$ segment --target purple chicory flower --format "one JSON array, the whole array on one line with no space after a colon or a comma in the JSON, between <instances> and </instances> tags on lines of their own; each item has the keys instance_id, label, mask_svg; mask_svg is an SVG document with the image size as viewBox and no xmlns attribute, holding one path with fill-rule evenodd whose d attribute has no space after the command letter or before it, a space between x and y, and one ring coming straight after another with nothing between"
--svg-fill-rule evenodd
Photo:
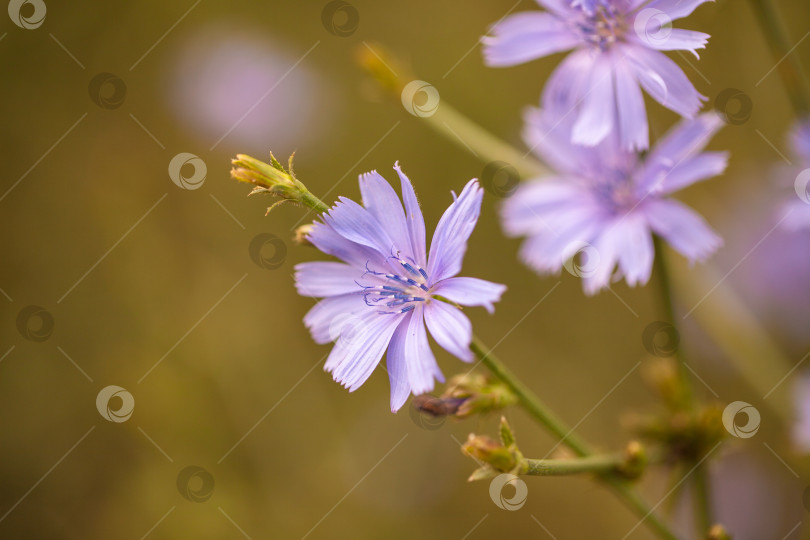
<instances>
[{"instance_id":1,"label":"purple chicory flower","mask_svg":"<svg viewBox=\"0 0 810 540\"><path fill-rule=\"evenodd\" d=\"M393 166L400 178L404 208L392 186L375 170L359 177L363 206L343 197L315 223L306 238L323 252L334 256L344 262L307 262L296 265L296 287L300 295L324 298L303 318L316 343L323 344L337 340L324 366L336 381L353 392L367 380L385 353L391 389L391 408L394 413L404 404L410 393L417 395L433 390L434 378L445 381L428 342L426 328L441 347L467 363L474 358L469 348L472 338L472 324L457 306L482 306L492 313L506 286L471 277L454 277L460 272L468 240L478 220L483 194L477 180L471 180L442 216L434 234L427 258L424 220L411 183L397 163Z\"/></svg>"},{"instance_id":2,"label":"purple chicory flower","mask_svg":"<svg viewBox=\"0 0 810 540\"><path fill-rule=\"evenodd\" d=\"M791 147L801 169L790 168L796 175L793 184L796 195L784 204L782 210L782 220L784 227L788 230L810 229L810 118L803 118L797 122L790 134Z\"/></svg>"},{"instance_id":3,"label":"purple chicory flower","mask_svg":"<svg viewBox=\"0 0 810 540\"><path fill-rule=\"evenodd\" d=\"M572 144L569 136L570 122L542 111L533 109L527 111L524 138L555 171L548 176L523 183L503 205L501 211L502 222L507 235L528 237L520 251L521 260L540 274L557 273L564 267L583 278L585 293L592 294L610 285L611 279L624 277L628 285L645 284L650 277L654 255L652 233L657 234L691 261L704 260L721 245L722 241L696 213L681 203L669 198L670 194L694 183L722 173L727 165L727 152L701 152L723 122L715 113L707 113L690 120L683 120L644 157L621 149L615 134L593 148ZM587 257L581 267L573 268L573 259L578 254Z\"/></svg>"},{"instance_id":4,"label":"purple chicory flower","mask_svg":"<svg viewBox=\"0 0 810 540\"><path fill-rule=\"evenodd\" d=\"M576 119L571 134L574 143L590 146L598 144L614 130L619 132L622 147L626 149L646 149L649 145L647 115L641 88L662 105L685 117L693 118L707 97L700 95L679 66L660 51L683 50L698 56L696 50L704 47L710 36L700 32L671 28L671 22L687 16L705 0L536 0L547 12L523 12L505 17L491 28L490 35L482 39L486 64L495 67L511 66L559 52L573 50L553 73L544 89L541 104L545 110L554 110L563 115L573 112Z\"/></svg>"}]
</instances>

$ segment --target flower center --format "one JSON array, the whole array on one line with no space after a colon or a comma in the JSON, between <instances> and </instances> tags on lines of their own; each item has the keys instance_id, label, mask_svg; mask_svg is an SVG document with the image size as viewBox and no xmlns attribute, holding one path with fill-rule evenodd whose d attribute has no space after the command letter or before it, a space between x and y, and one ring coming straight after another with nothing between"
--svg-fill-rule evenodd
<instances>
[{"instance_id":1,"label":"flower center","mask_svg":"<svg viewBox=\"0 0 810 540\"><path fill-rule=\"evenodd\" d=\"M609 209L614 212L627 211L631 209L637 204L639 199L636 188L631 178L623 171L614 170L607 172L604 176L600 176L593 184L593 190L602 206Z\"/></svg>"},{"instance_id":2,"label":"flower center","mask_svg":"<svg viewBox=\"0 0 810 540\"><path fill-rule=\"evenodd\" d=\"M583 14L582 18L575 23L577 28L585 41L602 50L606 50L622 38L628 29L624 19L624 13L609 0L571 0L572 7L580 9Z\"/></svg>"},{"instance_id":3,"label":"flower center","mask_svg":"<svg viewBox=\"0 0 810 540\"><path fill-rule=\"evenodd\" d=\"M412 260L407 261L399 257L399 253L389 258L396 260L405 272L398 273L387 273L373 270L366 264L366 274L371 274L385 280L385 285L360 286L364 289L364 299L367 305L378 308L380 314L389 314L406 313L414 309L418 302L425 302L431 298L430 292L429 279L426 271Z\"/></svg>"}]
</instances>

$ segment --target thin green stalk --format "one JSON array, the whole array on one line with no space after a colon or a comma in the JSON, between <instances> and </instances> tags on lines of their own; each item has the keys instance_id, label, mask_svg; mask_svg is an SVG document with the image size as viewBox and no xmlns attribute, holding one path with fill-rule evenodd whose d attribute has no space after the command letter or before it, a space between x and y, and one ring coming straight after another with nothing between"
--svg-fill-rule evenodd
<instances>
[{"instance_id":1,"label":"thin green stalk","mask_svg":"<svg viewBox=\"0 0 810 540\"><path fill-rule=\"evenodd\" d=\"M528 469L524 474L528 475L545 476L558 476L587 473L601 474L614 472L620 469L627 459L619 455L594 455L590 456L570 459L525 459Z\"/></svg>"},{"instance_id":2,"label":"thin green stalk","mask_svg":"<svg viewBox=\"0 0 810 540\"><path fill-rule=\"evenodd\" d=\"M755 18L759 23L763 32L774 59L779 63L777 69L782 79L790 100L797 114L803 116L810 113L810 84L803 70L798 57L794 50L795 46L790 40L783 22L771 0L749 0L755 12Z\"/></svg>"},{"instance_id":3,"label":"thin green stalk","mask_svg":"<svg viewBox=\"0 0 810 540\"><path fill-rule=\"evenodd\" d=\"M706 464L698 464L694 472L694 483L695 495L694 499L695 511L695 520L699 535L705 535L712 524L712 510L710 502L711 488ZM654 261L654 272L658 277L659 286L662 309L668 322L678 332L675 322L675 312L673 302L673 291L669 273L664 257L664 250L663 241L656 235L654 239L655 256ZM687 369L679 348L675 356L688 411L694 418L697 413L698 405Z\"/></svg>"},{"instance_id":4,"label":"thin green stalk","mask_svg":"<svg viewBox=\"0 0 810 540\"><path fill-rule=\"evenodd\" d=\"M589 446L570 429L489 350L477 337L473 337L470 348L484 365L497 377L509 387L518 398L520 403L529 413L580 457L591 457ZM634 488L626 481L614 475L607 474L596 477L610 487L624 504L641 518L644 523L660 537L669 540L676 540L676 536L654 513L640 497Z\"/></svg>"},{"instance_id":5,"label":"thin green stalk","mask_svg":"<svg viewBox=\"0 0 810 540\"><path fill-rule=\"evenodd\" d=\"M693 482L695 502L695 508L697 515L695 516L698 527L698 533L705 535L714 524L712 519L713 509L710 498L711 496L708 474L704 466L700 465L696 470Z\"/></svg>"},{"instance_id":6,"label":"thin green stalk","mask_svg":"<svg viewBox=\"0 0 810 540\"><path fill-rule=\"evenodd\" d=\"M591 451L587 444L577 435L558 417L499 360L491 352L478 338L474 337L470 347L483 364L495 375L506 384L518 398L519 402L530 414L580 457L591 455Z\"/></svg>"},{"instance_id":7,"label":"thin green stalk","mask_svg":"<svg viewBox=\"0 0 810 540\"><path fill-rule=\"evenodd\" d=\"M657 276L660 299L661 309L666 323L672 326L676 333L678 332L673 301L673 291L669 272L664 257L664 242L656 235L653 240L654 244L654 262L653 275ZM678 346L674 357L677 363L685 400L690 412L695 413L696 409L696 402L690 379L690 375L683 360L681 351Z\"/></svg>"},{"instance_id":8,"label":"thin green stalk","mask_svg":"<svg viewBox=\"0 0 810 540\"><path fill-rule=\"evenodd\" d=\"M514 167L522 180L539 177L550 172L544 164L532 157L530 153L521 151L499 138L470 119L442 99L436 114L420 119L434 130L456 144L461 148L469 151L484 162L501 161Z\"/></svg>"},{"instance_id":9,"label":"thin green stalk","mask_svg":"<svg viewBox=\"0 0 810 540\"><path fill-rule=\"evenodd\" d=\"M502 161L514 167L523 180L548 173L548 167L527 152L518 149L486 130L450 105L445 98L441 97L435 110L428 114L420 114L418 120L424 122L434 130L484 162ZM361 65L385 92L399 104L402 99L402 94L407 84L417 79L403 63L383 45L378 43L364 43L364 47L358 48L358 60Z\"/></svg>"}]
</instances>

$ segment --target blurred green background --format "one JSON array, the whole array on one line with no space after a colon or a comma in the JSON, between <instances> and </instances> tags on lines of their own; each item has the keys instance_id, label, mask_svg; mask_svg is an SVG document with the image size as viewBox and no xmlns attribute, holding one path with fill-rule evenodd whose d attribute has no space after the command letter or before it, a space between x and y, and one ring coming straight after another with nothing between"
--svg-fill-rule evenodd
<instances>
[{"instance_id":1,"label":"blurred green background","mask_svg":"<svg viewBox=\"0 0 810 540\"><path fill-rule=\"evenodd\" d=\"M518 512L502 511L490 500L487 483L465 483L475 464L458 447L470 432L495 434L497 415L425 429L405 409L390 414L386 373L380 371L351 396L320 369L330 347L314 345L300 319L314 302L295 293L292 274L295 263L325 257L289 241L304 211L290 204L263 216L268 199L246 198L248 188L229 179L230 158L238 152L266 158L270 149L281 159L296 151L296 172L314 193L359 198L356 175L375 168L391 179L398 159L419 193L430 231L451 199L448 191L481 174L484 164L382 95L355 64L356 51L383 42L454 106L520 149L521 108L534 103L559 56L497 71L483 66L477 40L504 13L535 8L533 1L379 2L352 0L360 25L346 36L334 35L321 21L325 2L45 2L48 14L40 27L28 30L0 17L2 141L0 306L0 538L384 538L622 538L637 520L601 487L583 478L529 478L527 504ZM774 64L746 3L719 0L676 25L713 35L700 60L672 55L711 104L722 91L736 87L751 100L750 118L724 129L710 146L733 153L727 174L682 194L726 238L726 248L711 261L713 271L735 290L793 366L807 352L808 276L794 269L808 256L808 237L774 233L758 244L772 226L774 204L792 193L791 181L776 178L793 114L775 71L758 83ZM503 239L496 220L497 197L487 196L463 272L510 286L494 317L469 309L477 333L576 430L603 449L618 449L631 437L621 420L630 411L653 411L658 404L634 367L647 356L640 336L647 325L660 318L655 281L640 290L623 286L587 299L578 280L567 274L539 279L515 260L519 241ZM798 538L807 515L801 497L810 480L785 425L739 375L725 350L691 316L680 337L701 396L724 403L744 399L761 409L763 420L757 438L727 441L711 468L719 517L740 538ZM541 457L556 443L519 410L506 411L526 455ZM96 408L96 395L110 384L122 387L134 397L134 413L124 422L106 421ZM195 190L179 189L168 176L169 162L184 151L205 162L206 180ZM44 307L55 323L39 342L24 338L17 317L29 305ZM795 43L810 30L810 6L803 0L778 1ZM251 240L265 232L282 238L286 246L263 254L281 265L264 269L248 254ZM687 499L675 495L662 504L687 538L691 533ZM672 485L663 471L649 475L641 489L654 505ZM651 134L657 137L675 121L674 115L651 103ZM445 376L464 371L464 366L434 346ZM177 480L188 465L202 468L182 493ZM687 283L706 270L676 262ZM712 319L733 334L737 312ZM769 399L790 403L789 380ZM694 279L698 299L717 281ZM810 66L810 39L795 51ZM642 526L631 538L650 537ZM693 304L677 300L682 313Z\"/></svg>"}]
</instances>

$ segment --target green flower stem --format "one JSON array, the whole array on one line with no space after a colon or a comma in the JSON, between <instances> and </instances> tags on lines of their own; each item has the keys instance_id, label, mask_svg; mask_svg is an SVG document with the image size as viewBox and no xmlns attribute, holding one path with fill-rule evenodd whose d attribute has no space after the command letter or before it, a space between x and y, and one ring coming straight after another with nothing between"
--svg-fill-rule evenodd
<instances>
[{"instance_id":1,"label":"green flower stem","mask_svg":"<svg viewBox=\"0 0 810 540\"><path fill-rule=\"evenodd\" d=\"M694 472L694 487L696 519L698 534L706 535L714 523L712 519L713 513L713 506L710 499L711 495L710 484L706 468L702 463Z\"/></svg>"},{"instance_id":2,"label":"green flower stem","mask_svg":"<svg viewBox=\"0 0 810 540\"><path fill-rule=\"evenodd\" d=\"M486 163L496 161L501 161L513 166L522 180L540 177L549 173L549 169L529 153L520 150L492 134L451 106L446 100L442 99L435 114L420 119L435 131L456 144L461 148L468 151Z\"/></svg>"},{"instance_id":3,"label":"green flower stem","mask_svg":"<svg viewBox=\"0 0 810 540\"><path fill-rule=\"evenodd\" d=\"M670 276L663 254L665 249L664 244L660 237L655 235L653 239L654 247L654 263L653 274L658 276L661 307L666 323L670 324L677 332L677 327L673 302L673 294ZM683 391L686 399L686 404L690 412L695 413L697 408L697 404L693 390L689 373L683 360L680 348L675 351L675 359L677 363Z\"/></svg>"},{"instance_id":4,"label":"green flower stem","mask_svg":"<svg viewBox=\"0 0 810 540\"><path fill-rule=\"evenodd\" d=\"M588 445L570 429L489 350L477 337L473 337L470 349L489 370L509 387L518 398L521 405L537 420L581 458L591 458L591 452ZM598 479L608 485L625 504L644 521L647 526L662 538L669 540L676 540L676 536L654 513L640 497L634 488L626 481L614 474L598 475Z\"/></svg>"},{"instance_id":5,"label":"green flower stem","mask_svg":"<svg viewBox=\"0 0 810 540\"><path fill-rule=\"evenodd\" d=\"M474 337L470 347L473 352L486 367L496 376L504 382L517 397L521 405L540 423L580 457L590 456L591 451L587 444L577 435L559 418L501 362L491 352L478 338Z\"/></svg>"},{"instance_id":6,"label":"green flower stem","mask_svg":"<svg viewBox=\"0 0 810 540\"><path fill-rule=\"evenodd\" d=\"M548 167L528 153L517 149L474 122L450 105L445 98L440 98L437 110L433 114L421 116L418 119L452 142L486 163L497 161L505 162L515 168L522 179L534 178L548 173ZM384 46L377 42L358 49L358 61L365 70L388 95L399 103L405 86L416 78L404 64Z\"/></svg>"},{"instance_id":7,"label":"green flower stem","mask_svg":"<svg viewBox=\"0 0 810 540\"><path fill-rule=\"evenodd\" d=\"M590 455L592 456L569 459L526 459L527 471L523 474L539 476L560 476L587 473L604 474L618 471L625 462L625 458L620 455Z\"/></svg>"},{"instance_id":8,"label":"green flower stem","mask_svg":"<svg viewBox=\"0 0 810 540\"><path fill-rule=\"evenodd\" d=\"M696 516L696 525L700 536L704 536L712 525L711 488L706 464L698 464L694 472L694 484L695 494L694 501ZM669 272L663 255L664 251L664 242L656 235L654 239L654 272L658 277L662 306L667 322L677 331L673 301L673 292ZM683 360L681 350L677 349L675 357L687 408L694 418L697 413L698 405L692 386L690 376Z\"/></svg>"},{"instance_id":9,"label":"green flower stem","mask_svg":"<svg viewBox=\"0 0 810 540\"><path fill-rule=\"evenodd\" d=\"M777 69L782 79L791 102L796 112L800 116L810 114L810 85L794 50L795 44L791 43L783 22L771 0L749 0L755 12L755 18L760 24L774 59L779 62Z\"/></svg>"},{"instance_id":10,"label":"green flower stem","mask_svg":"<svg viewBox=\"0 0 810 540\"><path fill-rule=\"evenodd\" d=\"M710 263L704 263L699 271L688 271L685 261L673 259L669 266L676 262L680 270L672 273L671 279L678 296L686 306L693 306L688 316L695 320L723 352L725 357L755 393L763 397L756 405L769 409L771 418L782 423L783 429L788 426L793 413L793 406L785 382L780 386L776 385L793 367L799 358L787 358L779 346L763 327L761 322L733 287L724 278L724 274Z\"/></svg>"}]
</instances>

